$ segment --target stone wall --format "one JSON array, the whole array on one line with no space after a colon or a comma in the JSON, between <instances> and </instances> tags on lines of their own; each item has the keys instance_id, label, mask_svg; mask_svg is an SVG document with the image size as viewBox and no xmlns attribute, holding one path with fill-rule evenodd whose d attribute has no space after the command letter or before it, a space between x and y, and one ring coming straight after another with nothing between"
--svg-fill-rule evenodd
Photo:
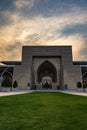
<instances>
[{"instance_id":1,"label":"stone wall","mask_svg":"<svg viewBox=\"0 0 87 130\"><path fill-rule=\"evenodd\" d=\"M42 57L38 56L40 57L34 57L33 60L34 69L33 67L34 72L35 82L35 84L39 83L37 81L37 72L38 68L43 62L48 61L53 64L53 65L56 69L57 73L57 83L60 84L60 68L61 62L60 64L61 60L60 57L55 57L57 58L53 57Z\"/></svg>"},{"instance_id":2,"label":"stone wall","mask_svg":"<svg viewBox=\"0 0 87 130\"><path fill-rule=\"evenodd\" d=\"M59 63L60 65L58 57L61 57L61 62L60 69L62 73L61 72L60 79L62 83L63 87L63 88L60 89L63 89L64 87L64 85L67 84L69 90L70 89L76 89L76 85L78 81L81 81L81 71L80 66L73 65L72 58L72 47L70 46L23 46L22 55L22 65L20 66L15 66L14 71L14 80L17 80L19 85L19 88L22 89L27 89L28 85L27 87L28 82L31 86L32 82L32 75L33 77L32 71L34 67L35 79L35 83L37 79L37 75L36 72L38 67L43 61L47 59L51 61L54 66L55 66L57 70L57 74L60 75L58 74L59 72ZM46 57L44 58L36 58L34 57ZM57 80L59 81L59 76L57 76ZM49 57L51 58L48 58Z\"/></svg>"}]
</instances>

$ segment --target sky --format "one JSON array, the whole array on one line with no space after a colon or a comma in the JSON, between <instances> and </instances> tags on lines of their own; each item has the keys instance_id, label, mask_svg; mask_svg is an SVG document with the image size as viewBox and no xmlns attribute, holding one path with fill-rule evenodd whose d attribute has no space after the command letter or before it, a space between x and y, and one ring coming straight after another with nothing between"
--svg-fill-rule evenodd
<instances>
[{"instance_id":1,"label":"sky","mask_svg":"<svg viewBox=\"0 0 87 130\"><path fill-rule=\"evenodd\" d=\"M87 61L87 0L0 0L0 61L5 60L15 61L18 60L20 61L22 57L22 46L25 45L38 45L36 46L43 45L68 45L72 45L73 53L73 60L76 61Z\"/></svg>"}]
</instances>

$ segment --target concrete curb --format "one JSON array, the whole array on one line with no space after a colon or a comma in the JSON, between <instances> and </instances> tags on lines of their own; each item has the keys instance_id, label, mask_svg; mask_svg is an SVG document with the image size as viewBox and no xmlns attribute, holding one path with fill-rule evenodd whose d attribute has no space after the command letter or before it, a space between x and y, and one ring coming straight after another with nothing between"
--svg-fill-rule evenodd
<instances>
[{"instance_id":1,"label":"concrete curb","mask_svg":"<svg viewBox=\"0 0 87 130\"><path fill-rule=\"evenodd\" d=\"M21 91L13 92L14 91L8 92L0 92L0 97L4 96L8 96L22 94L30 93L37 92L59 92L67 94L78 95L83 96L87 96L87 93L83 92L70 91L58 90L25 90L27 91L23 90L19 90Z\"/></svg>"}]
</instances>

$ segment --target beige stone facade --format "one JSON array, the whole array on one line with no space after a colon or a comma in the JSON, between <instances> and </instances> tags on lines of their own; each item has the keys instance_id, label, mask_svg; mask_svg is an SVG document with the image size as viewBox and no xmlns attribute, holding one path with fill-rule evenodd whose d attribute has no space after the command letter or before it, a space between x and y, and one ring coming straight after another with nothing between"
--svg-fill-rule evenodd
<instances>
[{"instance_id":1,"label":"beige stone facade","mask_svg":"<svg viewBox=\"0 0 87 130\"><path fill-rule=\"evenodd\" d=\"M81 75L81 69L79 65L73 65L72 54L72 47L70 46L23 46L22 51L22 61L21 65L18 65L14 67L13 79L16 80L17 80L19 88L20 89L28 89L28 85L30 88L31 89L45 89L47 88L43 88L43 78L47 80L47 83L49 79L51 79L53 80L50 80L51 88L48 89L65 89L66 86L68 90L69 89L73 89L72 90L76 89L77 82L80 81L82 82ZM47 79L45 78L48 77Z\"/></svg>"}]
</instances>

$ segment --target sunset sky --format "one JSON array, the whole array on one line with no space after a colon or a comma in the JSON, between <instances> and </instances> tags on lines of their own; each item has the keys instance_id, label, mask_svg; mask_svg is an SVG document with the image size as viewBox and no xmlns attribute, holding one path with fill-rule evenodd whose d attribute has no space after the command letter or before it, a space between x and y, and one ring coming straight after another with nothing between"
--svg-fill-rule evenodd
<instances>
[{"instance_id":1,"label":"sunset sky","mask_svg":"<svg viewBox=\"0 0 87 130\"><path fill-rule=\"evenodd\" d=\"M73 51L73 60L78 60L82 61L83 60L87 61L87 0L0 0L0 61L3 60L21 60L22 50L22 45L72 45Z\"/></svg>"}]
</instances>

